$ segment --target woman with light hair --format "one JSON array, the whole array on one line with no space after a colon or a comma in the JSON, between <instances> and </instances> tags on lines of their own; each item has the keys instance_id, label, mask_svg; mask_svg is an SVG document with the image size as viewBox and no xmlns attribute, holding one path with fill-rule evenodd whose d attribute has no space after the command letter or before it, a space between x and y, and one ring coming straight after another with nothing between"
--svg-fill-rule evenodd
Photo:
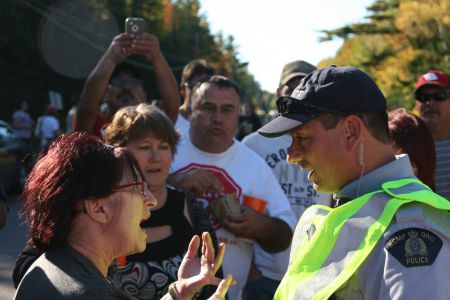
<instances>
[{"instance_id":1,"label":"woman with light hair","mask_svg":"<svg viewBox=\"0 0 450 300\"><path fill-rule=\"evenodd\" d=\"M188 250L189 242L193 236L206 231L210 233L215 249L218 251L216 237L214 231L207 214L191 195L167 185L167 179L179 139L179 135L166 115L156 106L141 104L137 106L125 107L117 111L111 123L105 130L105 142L115 146L125 147L133 153L137 160L152 193L159 203L152 209L152 218L142 224L143 229L147 234L147 247L143 252L128 256L114 272L113 280L119 284L123 290L139 299L158 299L162 296L169 285L177 280L177 272L180 267L184 253ZM195 299L206 299L214 293L214 287L206 287L197 295ZM220 269L218 275L222 276Z\"/></svg>"}]
</instances>

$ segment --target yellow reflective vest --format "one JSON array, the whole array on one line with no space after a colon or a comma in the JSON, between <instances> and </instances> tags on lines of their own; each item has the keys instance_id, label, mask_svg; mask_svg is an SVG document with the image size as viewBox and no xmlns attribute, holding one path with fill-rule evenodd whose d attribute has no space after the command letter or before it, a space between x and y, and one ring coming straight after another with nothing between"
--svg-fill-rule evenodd
<instances>
[{"instance_id":1,"label":"yellow reflective vest","mask_svg":"<svg viewBox=\"0 0 450 300\"><path fill-rule=\"evenodd\" d=\"M418 202L445 211L450 211L450 201L432 192L426 185L415 179L403 179L384 183L381 190L375 191L364 195L334 209L323 206L313 206L307 209L300 219L292 248L290 265L276 292L274 299L280 300L291 299L327 299L348 281L369 255L388 227L397 211L402 205L413 202Z\"/></svg>"}]
</instances>

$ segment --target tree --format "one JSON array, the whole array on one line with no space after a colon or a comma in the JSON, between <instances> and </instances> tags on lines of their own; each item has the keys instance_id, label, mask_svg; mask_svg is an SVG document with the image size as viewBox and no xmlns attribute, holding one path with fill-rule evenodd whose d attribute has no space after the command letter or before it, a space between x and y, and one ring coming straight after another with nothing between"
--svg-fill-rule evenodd
<instances>
[{"instance_id":1,"label":"tree","mask_svg":"<svg viewBox=\"0 0 450 300\"><path fill-rule=\"evenodd\" d=\"M450 30L450 0L379 0L366 9L371 13L368 17L368 22L355 24L332 30L325 30L322 40L329 40L335 38L344 38L344 43L335 56L320 62L321 66L330 64L343 65L353 65L363 69L372 76L384 93L387 99L389 108L401 106L410 108L414 105L413 93L414 84L419 75L431 69L439 69L448 73L450 69L449 52Z\"/></svg>"},{"instance_id":2,"label":"tree","mask_svg":"<svg viewBox=\"0 0 450 300\"><path fill-rule=\"evenodd\" d=\"M248 71L245 62L240 61L238 49L232 36L225 37L222 33L212 34L206 18L200 14L200 2L196 0L77 0L67 1L45 0L8 0L2 2L3 6L0 12L0 22L3 32L0 38L0 95L2 99L1 119L8 119L23 98L28 99L35 117L40 114L48 101L48 90L55 90L61 93L67 109L71 98L80 94L85 78L79 79L60 74L50 67L47 61L43 59L41 45L49 45L39 39L40 30L43 22L49 18L50 13L55 11L56 6L71 3L92 7L92 12L88 11L90 19L86 21L70 11L60 16L64 20L70 20L75 26L71 28L64 22L54 22L56 26L62 26L70 32L85 26L90 34L98 31L102 21L116 23L116 32L111 36L106 37L109 42L116 33L123 31L125 17L142 17L146 20L145 30L159 37L162 50L176 77L180 78L182 68L189 61L196 58L205 58L215 66L219 73L234 79L240 87L245 99L257 99L260 92L259 85ZM151 64L138 57L131 58L142 67L145 77L151 79L145 81L145 87L154 98L158 96ZM98 41L106 36L99 36L88 39L88 44L93 46L92 53L102 54L106 47ZM75 68L81 64L79 59L67 58L63 62ZM66 42L69 48L76 43L69 38ZM64 51L56 51L57 55L64 57ZM77 33L83 39L83 30ZM80 56L84 54L73 51ZM54 38L52 42L59 43ZM94 58L94 65L98 59Z\"/></svg>"}]
</instances>

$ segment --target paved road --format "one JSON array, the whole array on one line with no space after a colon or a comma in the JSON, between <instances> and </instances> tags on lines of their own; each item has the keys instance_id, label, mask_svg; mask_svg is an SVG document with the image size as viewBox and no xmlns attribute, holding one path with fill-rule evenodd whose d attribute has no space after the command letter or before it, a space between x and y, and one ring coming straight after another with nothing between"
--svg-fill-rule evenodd
<instances>
[{"instance_id":1,"label":"paved road","mask_svg":"<svg viewBox=\"0 0 450 300\"><path fill-rule=\"evenodd\" d=\"M16 198L11 198L8 204L10 208L7 223L4 229L0 230L0 300L8 300L12 299L15 291L12 281L12 271L17 255L24 247L26 239L26 228L22 220L19 220L18 215L20 204Z\"/></svg>"}]
</instances>

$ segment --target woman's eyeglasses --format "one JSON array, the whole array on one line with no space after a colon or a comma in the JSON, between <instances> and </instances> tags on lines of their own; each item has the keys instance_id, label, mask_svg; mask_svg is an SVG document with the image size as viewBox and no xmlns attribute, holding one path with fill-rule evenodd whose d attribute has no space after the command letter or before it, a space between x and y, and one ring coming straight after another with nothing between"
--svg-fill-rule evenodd
<instances>
[{"instance_id":1,"label":"woman's eyeglasses","mask_svg":"<svg viewBox=\"0 0 450 300\"><path fill-rule=\"evenodd\" d=\"M130 187L134 187L134 192L138 192L139 193L144 197L148 197L151 193L149 189L148 188L147 182L143 181L141 182L137 182L129 184L116 186L110 191L116 192L127 191L123 189L125 189Z\"/></svg>"},{"instance_id":2,"label":"woman's eyeglasses","mask_svg":"<svg viewBox=\"0 0 450 300\"><path fill-rule=\"evenodd\" d=\"M422 102L420 103L427 102L431 99L436 100L434 101L440 102L444 101L450 98L450 92L444 91L436 91L438 92L431 93L427 93L421 92L416 94L416 97L417 101Z\"/></svg>"}]
</instances>

